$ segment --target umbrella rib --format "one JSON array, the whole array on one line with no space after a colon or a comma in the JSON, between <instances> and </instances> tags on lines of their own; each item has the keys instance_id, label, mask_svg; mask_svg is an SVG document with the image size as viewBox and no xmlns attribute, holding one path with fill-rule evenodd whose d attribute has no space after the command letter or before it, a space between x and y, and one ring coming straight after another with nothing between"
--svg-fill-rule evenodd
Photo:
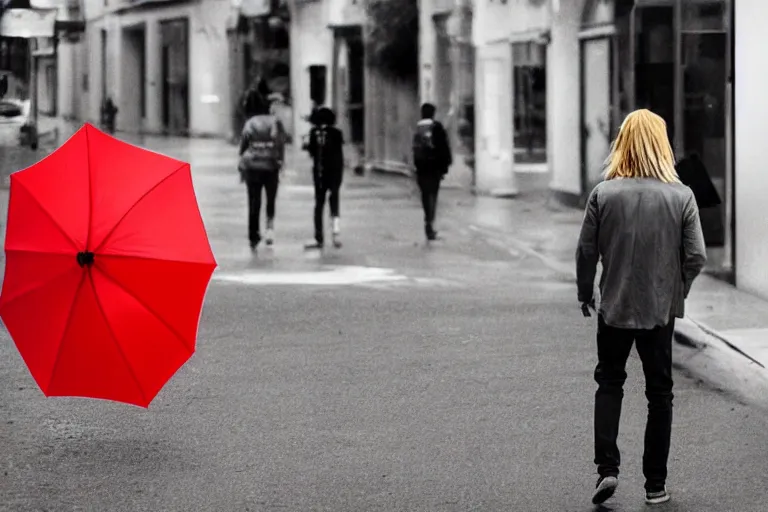
<instances>
[{"instance_id":1,"label":"umbrella rib","mask_svg":"<svg viewBox=\"0 0 768 512\"><path fill-rule=\"evenodd\" d=\"M18 186L25 189L32 199L44 213L49 219L56 228L70 243L75 251L79 250L78 249L78 245L72 238L58 223L50 213L44 208L42 204L27 187L24 186L23 182L17 181Z\"/></svg>"},{"instance_id":2,"label":"umbrella rib","mask_svg":"<svg viewBox=\"0 0 768 512\"><path fill-rule=\"evenodd\" d=\"M185 349L191 353L195 352L187 344L187 342L181 334L172 326L166 321L152 308L132 291L125 286L102 267L97 262L96 265L103 276L108 279L138 302L141 306L162 324L174 335Z\"/></svg>"},{"instance_id":3,"label":"umbrella rib","mask_svg":"<svg viewBox=\"0 0 768 512\"><path fill-rule=\"evenodd\" d=\"M144 199L161 185L185 167L190 165L187 163L183 163L183 164L165 177L153 186L133 203L130 207L110 230L95 249L90 252L96 253L108 242L110 238L119 227L124 220L134 209Z\"/></svg>"},{"instance_id":4,"label":"umbrella rib","mask_svg":"<svg viewBox=\"0 0 768 512\"><path fill-rule=\"evenodd\" d=\"M80 292L83 286L85 279L85 273L83 273L76 289L63 331L56 355L56 358L53 365L50 378L46 387L45 393L47 396L51 385L54 381L59 364L62 351L62 346L71 327L74 309L80 296Z\"/></svg>"},{"instance_id":5,"label":"umbrella rib","mask_svg":"<svg viewBox=\"0 0 768 512\"><path fill-rule=\"evenodd\" d=\"M86 237L86 245L84 250L88 252L91 238L91 233L93 226L93 196L91 160L90 147L90 142L88 133L89 131L87 125L84 130L85 135L86 147L88 179L88 227Z\"/></svg>"},{"instance_id":6,"label":"umbrella rib","mask_svg":"<svg viewBox=\"0 0 768 512\"><path fill-rule=\"evenodd\" d=\"M39 290L44 287L48 286L66 276L74 269L70 268L66 270L53 276L48 280L21 293L15 296L12 296L10 300L3 301L1 305L0 304L0 309L5 308L19 299L31 293Z\"/></svg>"},{"instance_id":7,"label":"umbrella rib","mask_svg":"<svg viewBox=\"0 0 768 512\"><path fill-rule=\"evenodd\" d=\"M96 289L95 283L91 275L92 270L89 267L88 273L95 300L112 339L125 364L128 371L132 377L141 395L144 402L146 402L147 398L145 393L141 386L140 382L128 360L110 324Z\"/></svg>"},{"instance_id":8,"label":"umbrella rib","mask_svg":"<svg viewBox=\"0 0 768 512\"><path fill-rule=\"evenodd\" d=\"M136 255L122 254L100 253L100 259L108 258L127 259L135 259L139 260L161 262L185 264L186 265L216 266L215 262L191 261L174 259L158 258Z\"/></svg>"},{"instance_id":9,"label":"umbrella rib","mask_svg":"<svg viewBox=\"0 0 768 512\"><path fill-rule=\"evenodd\" d=\"M40 250L32 249L23 249L5 248L6 254L11 253L36 254L50 256L63 256L70 257L72 252L57 252Z\"/></svg>"}]
</instances>

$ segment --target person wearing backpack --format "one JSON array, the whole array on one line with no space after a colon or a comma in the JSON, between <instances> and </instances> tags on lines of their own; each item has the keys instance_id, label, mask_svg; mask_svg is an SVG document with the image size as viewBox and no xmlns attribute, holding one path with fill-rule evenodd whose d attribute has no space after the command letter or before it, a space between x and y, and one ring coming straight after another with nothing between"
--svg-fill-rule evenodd
<instances>
[{"instance_id":1,"label":"person wearing backpack","mask_svg":"<svg viewBox=\"0 0 768 512\"><path fill-rule=\"evenodd\" d=\"M425 232L428 240L435 240L437 236L434 226L438 195L440 184L452 164L452 155L446 131L440 122L434 119L436 107L428 102L421 106L421 119L417 124L413 139L413 155L416 172L416 180L421 192L422 204L424 212Z\"/></svg>"},{"instance_id":2,"label":"person wearing backpack","mask_svg":"<svg viewBox=\"0 0 768 512\"><path fill-rule=\"evenodd\" d=\"M315 192L314 226L315 230L315 242L307 245L306 249L321 249L324 245L324 237L323 216L326 198L329 202L332 224L333 245L337 248L341 247L340 234L340 215L339 192L342 184L344 165L343 145L344 141L342 132L335 126L336 120L335 112L326 107L321 107L312 113L314 125L310 131L307 149L313 160L313 177Z\"/></svg>"},{"instance_id":3,"label":"person wearing backpack","mask_svg":"<svg viewBox=\"0 0 768 512\"><path fill-rule=\"evenodd\" d=\"M238 169L241 175L241 180L247 185L249 218L248 223L248 231L251 250L255 251L261 240L260 218L262 191L266 191L266 212L267 216L266 235L266 245L272 245L274 240L274 228L275 206L280 174L283 165L285 146L285 131L280 120L270 113L268 102L254 94L246 106L247 120L243 128L239 152L240 158Z\"/></svg>"}]
</instances>

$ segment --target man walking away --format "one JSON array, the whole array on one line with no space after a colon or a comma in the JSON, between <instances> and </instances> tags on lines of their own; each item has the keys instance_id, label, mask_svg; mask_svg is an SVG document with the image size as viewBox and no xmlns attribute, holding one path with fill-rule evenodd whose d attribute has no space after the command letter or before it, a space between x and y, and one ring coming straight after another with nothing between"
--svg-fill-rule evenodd
<instances>
[{"instance_id":1,"label":"man walking away","mask_svg":"<svg viewBox=\"0 0 768 512\"><path fill-rule=\"evenodd\" d=\"M440 183L452 164L452 156L447 134L442 124L434 119L436 109L434 105L426 103L421 106L421 118L416 127L416 131L413 137L413 155L416 172L416 177L421 193L426 235L428 240L435 240L437 236L434 225Z\"/></svg>"},{"instance_id":2,"label":"man walking away","mask_svg":"<svg viewBox=\"0 0 768 512\"><path fill-rule=\"evenodd\" d=\"M246 112L249 117L244 126L241 138L239 170L242 180L246 183L248 194L249 224L249 238L251 250L255 251L261 240L260 227L260 217L262 190L266 191L267 206L266 204L267 221L266 244L272 245L274 238L274 228L275 206L279 180L279 174L282 168L284 157L285 131L279 119L269 113L269 104L259 95L253 95L248 103Z\"/></svg>"},{"instance_id":3,"label":"man walking away","mask_svg":"<svg viewBox=\"0 0 768 512\"><path fill-rule=\"evenodd\" d=\"M336 117L333 111L326 107L321 107L314 114L314 120L317 124L311 129L308 146L308 150L313 160L313 177L315 192L314 225L315 231L315 242L307 245L306 249L321 249L324 245L324 236L323 217L326 198L328 198L331 214L333 243L336 248L341 248L340 233L340 200L339 193L343 178L344 163L343 146L344 142L342 132L335 127Z\"/></svg>"},{"instance_id":4,"label":"man walking away","mask_svg":"<svg viewBox=\"0 0 768 512\"><path fill-rule=\"evenodd\" d=\"M598 260L602 262L597 332L598 363L593 376L598 384L594 408L595 460L599 476L592 502L598 505L613 495L618 484L620 457L617 440L628 356L634 342L641 360L645 377L648 412L642 462L647 504L663 503L670 499L666 486L672 419L673 388L671 348L675 319L684 317L684 301L707 259L697 204L693 192L679 181L664 119L644 109L629 114L622 125L607 161L606 180L596 186L588 200L576 254L578 296L584 316L590 316L589 307L594 308L593 290Z\"/></svg>"}]
</instances>

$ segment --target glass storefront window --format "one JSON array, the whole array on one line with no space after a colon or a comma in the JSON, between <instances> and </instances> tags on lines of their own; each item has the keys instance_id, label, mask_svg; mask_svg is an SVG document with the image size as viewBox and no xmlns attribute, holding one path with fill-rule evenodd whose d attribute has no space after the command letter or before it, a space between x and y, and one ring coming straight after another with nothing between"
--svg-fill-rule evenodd
<instances>
[{"instance_id":1,"label":"glass storefront window","mask_svg":"<svg viewBox=\"0 0 768 512\"><path fill-rule=\"evenodd\" d=\"M681 27L683 31L724 31L726 28L726 23L728 11L723 0L712 0L706 1L700 0L693 2L683 0L681 5L682 11Z\"/></svg>"},{"instance_id":2,"label":"glass storefront window","mask_svg":"<svg viewBox=\"0 0 768 512\"><path fill-rule=\"evenodd\" d=\"M546 143L546 45L536 42L512 43L514 83L514 160L518 163L545 163L547 158Z\"/></svg>"},{"instance_id":3,"label":"glass storefront window","mask_svg":"<svg viewBox=\"0 0 768 512\"><path fill-rule=\"evenodd\" d=\"M683 157L698 156L721 198L725 201L725 184L727 164L726 144L726 97L729 61L727 57L729 49L728 39L727 6L725 0L715 0L691 2L683 0L681 6L681 53L682 89L680 111L682 125ZM724 208L706 208L700 212L707 246L722 246L724 242Z\"/></svg>"},{"instance_id":4,"label":"glass storefront window","mask_svg":"<svg viewBox=\"0 0 768 512\"><path fill-rule=\"evenodd\" d=\"M663 117L667 123L668 133L678 159L695 156L700 159L723 202L728 200L726 186L729 157L728 82L732 65L730 56L733 25L731 21L733 0L616 0L617 9L614 24L617 30L618 50L619 95L614 106L622 115L637 108L648 108ZM720 246L725 243L725 208L721 206L701 209L702 225L708 247Z\"/></svg>"}]
</instances>

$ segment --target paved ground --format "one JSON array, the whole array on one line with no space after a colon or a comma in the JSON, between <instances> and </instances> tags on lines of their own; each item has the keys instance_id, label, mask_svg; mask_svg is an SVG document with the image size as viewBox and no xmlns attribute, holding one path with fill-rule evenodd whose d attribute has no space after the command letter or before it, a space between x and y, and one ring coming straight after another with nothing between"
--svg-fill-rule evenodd
<instances>
[{"instance_id":1,"label":"paved ground","mask_svg":"<svg viewBox=\"0 0 768 512\"><path fill-rule=\"evenodd\" d=\"M347 177L342 207L345 248L306 254L301 247L311 234L312 195L306 175L290 172L279 194L277 246L252 259L245 238L245 193L235 176L233 150L213 141L146 140L150 146L192 162L201 207L221 267L212 283L201 323L197 353L146 410L92 400L43 398L4 330L0 338L0 510L21 511L433 511L587 511L594 480L591 444L595 320L581 318L568 270L533 254L524 241L483 231L473 220L500 215L453 191L443 195L441 229L445 240L428 247L423 242L417 201L404 182L387 177ZM676 374L675 422L669 486L674 500L658 510L701 512L763 512L767 509L764 477L768 468L768 414L754 404L741 402L686 375L702 369L679 345L675 357L692 363ZM630 362L621 435L624 465L620 491L604 510L644 511L640 466L645 410L640 364L634 355ZM557 241L540 242L557 253Z\"/></svg>"}]
</instances>

